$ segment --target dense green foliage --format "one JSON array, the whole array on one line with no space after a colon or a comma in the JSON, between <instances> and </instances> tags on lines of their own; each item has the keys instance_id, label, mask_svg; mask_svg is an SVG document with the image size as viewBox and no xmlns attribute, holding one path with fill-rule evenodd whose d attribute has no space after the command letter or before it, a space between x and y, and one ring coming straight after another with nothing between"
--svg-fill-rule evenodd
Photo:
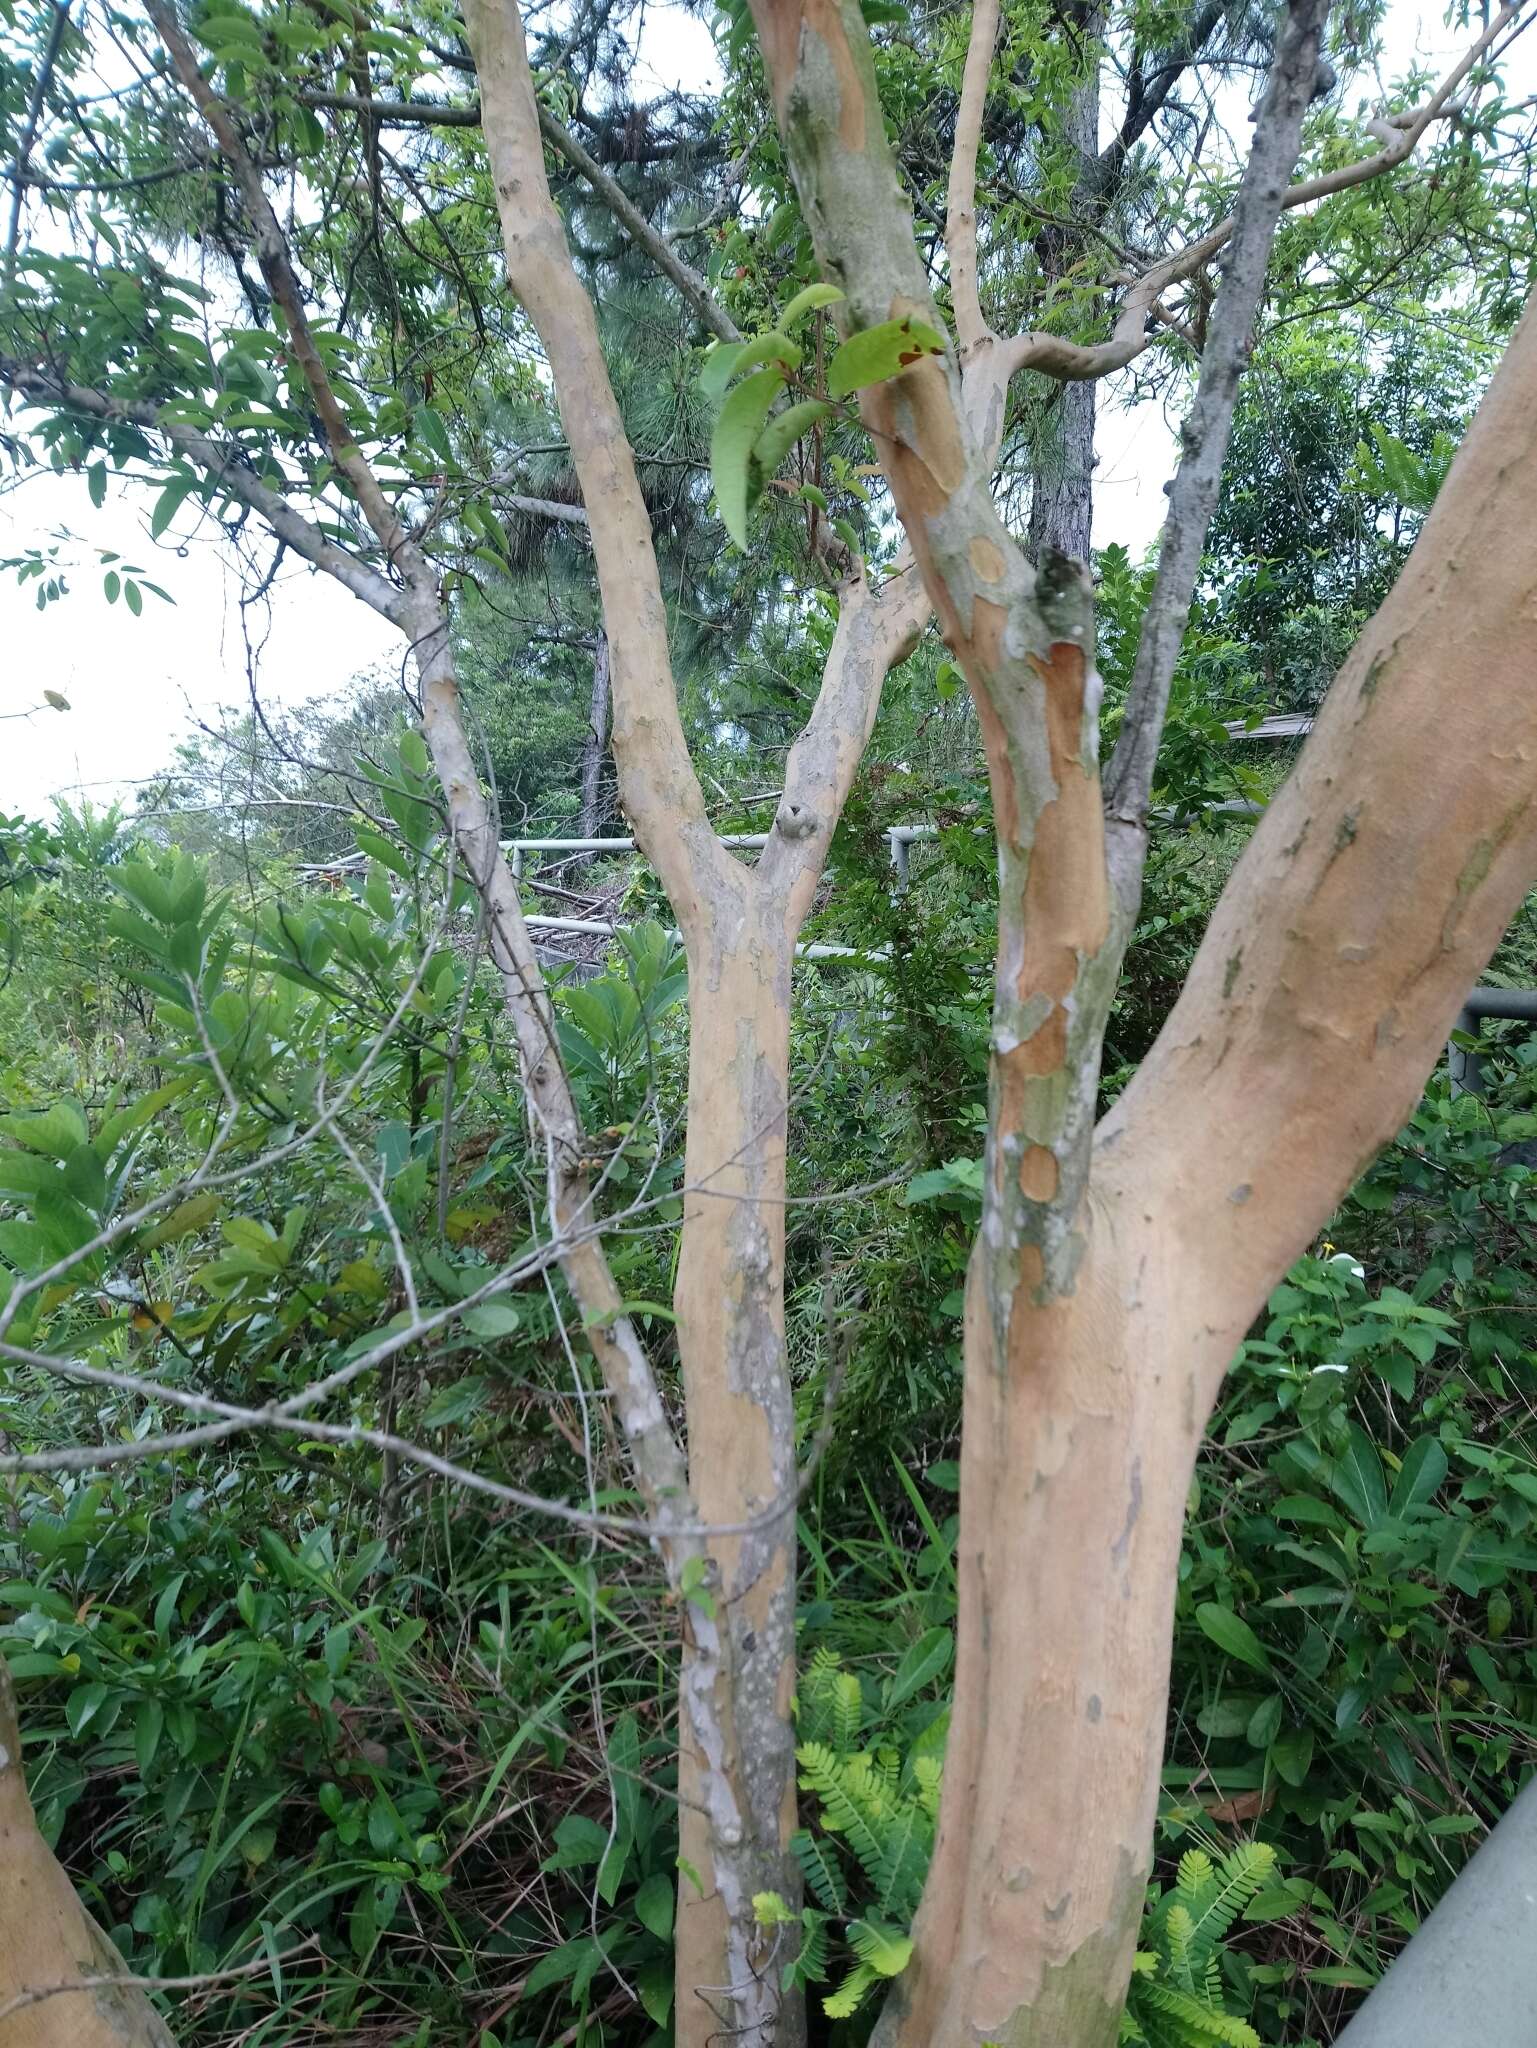
<instances>
[{"instance_id":1,"label":"dense green foliage","mask_svg":"<svg viewBox=\"0 0 1537 2048\"><path fill-rule=\"evenodd\" d=\"M394 1458L355 1432L391 1428L492 1484L625 1510L622 1471L535 1240L493 989L462 918L445 929L441 841L412 745L372 770L387 833L362 825L371 868L334 895L265 878L250 895L112 820L62 822L45 873L18 907L17 960L7 989L0 1254L21 1273L53 1266L123 1212L164 1204L46 1290L23 1341L96 1371L83 1387L44 1367L10 1366L7 1440L25 1450L120 1449L182 1425L180 1391L259 1408L339 1374L322 1424L11 1481L0 1636L22 1694L39 1816L135 1966L174 1975L271 1958L270 1969L184 2001L185 2039L531 2042L574 2023L620 2041L665 2023L674 1866L668 1676L678 1622L643 1546L578 1531ZM1537 1467L1527 1252L1537 1195L1500 1149L1537 1131L1531 1045L1518 1033L1496 1057L1497 1093L1449 1099L1443 1081L1282 1289L1237 1362L1194 1489L1182 1578L1159 1865L1127 2040L1324 2043L1515 1793L1537 1741ZM837 1429L806 1510L800 1753L807 1902L781 1952L836 2039L858 2039L880 1978L898 1969L931 1838L952 1652L959 1285L977 1194L981 1018L990 942L972 817L917 850L904 899L866 852L857 814L823 926L867 925L881 895L905 941L889 964L809 973L798 1015L814 1076L796 1106L796 1195L848 1195L792 1233L792 1332L810 1434L829 1372L842 1376ZM639 926L603 976L563 994L562 1041L606 1150L606 1203L635 1217L622 1283L642 1305L666 1298L680 1133L679 971L662 932ZM1217 841L1198 867L1177 839L1157 875L1141 951L1171 944L1162 891L1198 896L1225 864ZM428 1318L471 1303L374 1378L355 1369L408 1319L393 1252L399 1235ZM1192 1961L1179 1916L1215 1883L1232 1920ZM183 1189L216 1140L209 1185ZM1228 2015L1204 2035L1187 2002ZM890 1182L887 1161L938 1162ZM165 1390L130 1398L127 1372Z\"/></svg>"}]
</instances>

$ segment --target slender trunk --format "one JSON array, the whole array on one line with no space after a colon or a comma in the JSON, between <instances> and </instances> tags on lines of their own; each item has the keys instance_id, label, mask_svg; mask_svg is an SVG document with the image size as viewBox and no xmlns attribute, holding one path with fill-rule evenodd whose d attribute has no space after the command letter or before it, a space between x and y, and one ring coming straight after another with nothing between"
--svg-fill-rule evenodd
<instances>
[{"instance_id":1,"label":"slender trunk","mask_svg":"<svg viewBox=\"0 0 1537 2048\"><path fill-rule=\"evenodd\" d=\"M677 1922L676 2037L680 2048L704 2048L727 2037L747 2048L790 2048L803 2034L803 2006L779 1991L779 1962L755 1927L752 1894L770 1889L796 1901L800 1883L787 1843L795 1822L791 1701L794 1684L796 1432L784 1337L784 1215L791 947L778 906L759 912L745 871L740 915L724 919L690 951L691 1055L683 1233L675 1296L689 1433L689 1480L696 1513L704 1525L748 1522L780 1501L785 1511L769 1527L710 1539L711 1593L720 1635L718 1660L707 1673L687 1642L680 1687L688 1711L702 1682L714 1689L709 1711L685 1720L680 1770L683 1875ZM731 1781L742 1840L727 1840L712 1787L719 1773ZM709 1755L699 1728L726 1733L723 1754Z\"/></svg>"},{"instance_id":2,"label":"slender trunk","mask_svg":"<svg viewBox=\"0 0 1537 2048\"><path fill-rule=\"evenodd\" d=\"M1028 534L1028 554L1038 564L1047 549L1080 561L1089 561L1092 525L1092 481L1097 404L1097 383L1087 380L1059 385L1051 397L1049 419L1038 437ZM1076 38L1087 47L1086 73L1073 90L1064 114L1063 139L1080 164L1070 200L1072 215L1085 221L1102 217L1112 194L1098 174L1100 107L1099 41L1106 25L1103 6L1093 0L1069 9ZM1046 294L1060 286L1084 252L1084 235L1072 227L1052 224L1043 229L1035 244Z\"/></svg>"},{"instance_id":3,"label":"slender trunk","mask_svg":"<svg viewBox=\"0 0 1537 2048\"><path fill-rule=\"evenodd\" d=\"M1061 385L1052 397L1050 426L1041 432L1030 507L1028 551L1037 563L1047 549L1083 562L1090 559L1093 509L1093 477L1098 385L1086 381Z\"/></svg>"},{"instance_id":4,"label":"slender trunk","mask_svg":"<svg viewBox=\"0 0 1537 2048\"><path fill-rule=\"evenodd\" d=\"M589 725L582 747L580 780L581 794L578 837L586 838L597 837L601 820L600 789L603 760L607 749L610 687L609 643L605 628L600 623L596 639Z\"/></svg>"},{"instance_id":5,"label":"slender trunk","mask_svg":"<svg viewBox=\"0 0 1537 2048\"><path fill-rule=\"evenodd\" d=\"M0 2012L25 1993L91 1979L92 1989L61 1993L16 2006L0 2024L6 2048L175 2048L172 2035L140 1988L117 1980L128 1975L121 1957L77 1898L70 1881L39 1832L25 1784L15 1704L8 1669L0 1657Z\"/></svg>"}]
</instances>

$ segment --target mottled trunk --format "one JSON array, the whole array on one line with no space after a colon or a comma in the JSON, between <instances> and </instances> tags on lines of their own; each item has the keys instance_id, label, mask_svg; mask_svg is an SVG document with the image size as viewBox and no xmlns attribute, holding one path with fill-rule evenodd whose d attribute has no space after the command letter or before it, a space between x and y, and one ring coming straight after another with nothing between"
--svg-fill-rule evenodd
<instances>
[{"instance_id":1,"label":"mottled trunk","mask_svg":"<svg viewBox=\"0 0 1537 2048\"><path fill-rule=\"evenodd\" d=\"M760 1890L798 1897L798 1876L787 1845L795 1821L791 1700L794 1684L796 1446L784 1333L784 1213L791 948L781 906L759 915L744 892L740 917L727 917L690 953L691 1049L683 1234L675 1295L687 1414L690 1489L704 1525L748 1522L780 1503L783 1512L760 1530L707 1539L712 1565L710 1592L720 1639L715 1663L706 1669L686 1642L682 1675L681 1832L684 1864L677 1923L676 2038L680 2048L704 2048L728 2038L744 2048L792 2048L803 2032L803 2004L779 1992L780 1959L756 1928L751 1897ZM721 1753L710 1756L699 1738L701 1728L721 1734ZM707 1712L695 1711L699 1685L712 1688Z\"/></svg>"},{"instance_id":2,"label":"mottled trunk","mask_svg":"<svg viewBox=\"0 0 1537 2048\"><path fill-rule=\"evenodd\" d=\"M603 761L607 750L610 695L609 641L605 630L600 624L596 638L589 723L581 753L579 837L590 838L598 836L601 821L600 790Z\"/></svg>"},{"instance_id":3,"label":"mottled trunk","mask_svg":"<svg viewBox=\"0 0 1537 2048\"><path fill-rule=\"evenodd\" d=\"M987 1298L986 1257L979 1246L968 1288L956 1688L937 1848L918 1924L916 1961L896 1986L876 2036L881 2047L1113 2048L1143 1904L1161 1758L1175 1579L1185 1499L1205 1408L1183 1357L1170 1372L1147 1373L1145 1311L1126 1310L1127 1281L1139 1260L1097 1203L1074 1290L1043 1305L1018 1297L1001 1355Z\"/></svg>"},{"instance_id":4,"label":"mottled trunk","mask_svg":"<svg viewBox=\"0 0 1537 2048\"><path fill-rule=\"evenodd\" d=\"M66 1874L38 1831L23 1775L20 1738L9 1672L0 1658L0 2011L25 1994L92 1979L92 1989L59 1993L16 2006L0 2026L6 2048L174 2048L173 2037L140 1988L118 1980L127 1974L121 1957L79 1901Z\"/></svg>"}]
</instances>

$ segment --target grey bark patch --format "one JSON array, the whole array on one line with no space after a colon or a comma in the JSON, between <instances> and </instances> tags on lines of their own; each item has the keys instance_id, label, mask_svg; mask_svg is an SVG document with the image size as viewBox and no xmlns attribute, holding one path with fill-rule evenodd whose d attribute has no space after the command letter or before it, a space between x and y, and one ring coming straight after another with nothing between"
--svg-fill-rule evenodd
<instances>
[{"instance_id":1,"label":"grey bark patch","mask_svg":"<svg viewBox=\"0 0 1537 2048\"><path fill-rule=\"evenodd\" d=\"M1112 1547L1112 1559L1118 1565L1125 1562L1131 1539L1142 1510L1143 1496L1140 1458L1133 1458L1130 1477L1130 1495L1125 1523L1122 1532Z\"/></svg>"}]
</instances>

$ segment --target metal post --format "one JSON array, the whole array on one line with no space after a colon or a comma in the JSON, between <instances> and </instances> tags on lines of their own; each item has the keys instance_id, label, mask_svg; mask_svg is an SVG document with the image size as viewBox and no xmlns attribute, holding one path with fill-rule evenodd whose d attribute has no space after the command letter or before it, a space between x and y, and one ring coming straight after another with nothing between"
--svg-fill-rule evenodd
<instances>
[{"instance_id":1,"label":"metal post","mask_svg":"<svg viewBox=\"0 0 1537 2048\"><path fill-rule=\"evenodd\" d=\"M1344 2030L1335 2037L1335 2048L1537 2048L1537 1781L1528 1785Z\"/></svg>"}]
</instances>

